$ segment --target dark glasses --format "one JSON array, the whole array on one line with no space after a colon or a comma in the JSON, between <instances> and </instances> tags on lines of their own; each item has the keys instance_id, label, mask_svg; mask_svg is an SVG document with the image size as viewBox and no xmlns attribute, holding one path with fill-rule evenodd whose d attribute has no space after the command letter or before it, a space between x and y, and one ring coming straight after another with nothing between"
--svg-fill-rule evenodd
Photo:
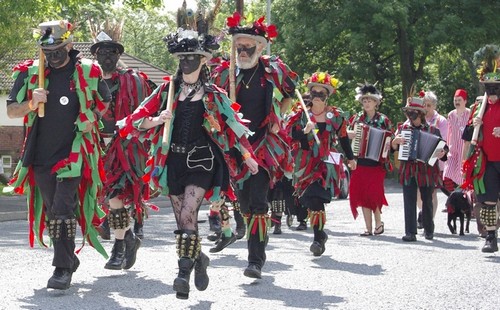
<instances>
[{"instance_id":1,"label":"dark glasses","mask_svg":"<svg viewBox=\"0 0 500 310\"><path fill-rule=\"evenodd\" d=\"M58 48L60 49L50 50L43 50L43 54L44 53L46 57L51 58L55 58L60 57L62 56L64 52L63 48Z\"/></svg>"},{"instance_id":2,"label":"dark glasses","mask_svg":"<svg viewBox=\"0 0 500 310\"><path fill-rule=\"evenodd\" d=\"M178 56L179 60L184 61L184 60L191 61L196 60L194 59L199 59L200 57L200 55L194 54L189 54L187 55L180 55Z\"/></svg>"},{"instance_id":3,"label":"dark glasses","mask_svg":"<svg viewBox=\"0 0 500 310\"><path fill-rule=\"evenodd\" d=\"M311 99L318 98L323 101L329 96L326 93L319 91L320 92L312 91L310 92L311 98Z\"/></svg>"},{"instance_id":4,"label":"dark glasses","mask_svg":"<svg viewBox=\"0 0 500 310\"><path fill-rule=\"evenodd\" d=\"M104 49L99 49L97 52L98 55L115 55L119 54L118 50Z\"/></svg>"}]
</instances>

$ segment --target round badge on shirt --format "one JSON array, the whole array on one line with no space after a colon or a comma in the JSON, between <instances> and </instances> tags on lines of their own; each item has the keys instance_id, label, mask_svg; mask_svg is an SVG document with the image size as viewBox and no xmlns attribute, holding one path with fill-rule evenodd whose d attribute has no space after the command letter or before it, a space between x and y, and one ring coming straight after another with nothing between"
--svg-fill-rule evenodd
<instances>
[{"instance_id":1,"label":"round badge on shirt","mask_svg":"<svg viewBox=\"0 0 500 310\"><path fill-rule=\"evenodd\" d=\"M67 105L69 102L69 98L65 96L62 96L59 101L60 101L60 104L63 105Z\"/></svg>"},{"instance_id":2,"label":"round badge on shirt","mask_svg":"<svg viewBox=\"0 0 500 310\"><path fill-rule=\"evenodd\" d=\"M328 119L332 119L334 115L333 114L332 112L328 112L326 115L326 116Z\"/></svg>"}]
</instances>

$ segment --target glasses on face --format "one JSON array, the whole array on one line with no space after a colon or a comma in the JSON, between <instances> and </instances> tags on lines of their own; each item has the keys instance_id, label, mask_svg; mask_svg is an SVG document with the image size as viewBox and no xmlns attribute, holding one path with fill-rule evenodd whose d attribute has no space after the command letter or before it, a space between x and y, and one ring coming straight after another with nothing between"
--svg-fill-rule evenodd
<instances>
[{"instance_id":1,"label":"glasses on face","mask_svg":"<svg viewBox=\"0 0 500 310\"><path fill-rule=\"evenodd\" d=\"M98 55L102 55L105 56L109 55L111 56L119 54L118 50L112 49L99 49L97 52Z\"/></svg>"},{"instance_id":2,"label":"glasses on face","mask_svg":"<svg viewBox=\"0 0 500 310\"><path fill-rule=\"evenodd\" d=\"M310 93L311 97L311 99L318 98L323 101L327 98L328 95L324 92L320 91L319 92L315 91L311 91Z\"/></svg>"},{"instance_id":3,"label":"glasses on face","mask_svg":"<svg viewBox=\"0 0 500 310\"><path fill-rule=\"evenodd\" d=\"M58 48L60 49L50 50L43 50L44 55L48 58L53 58L60 57L62 56L64 52L64 48Z\"/></svg>"},{"instance_id":4,"label":"glasses on face","mask_svg":"<svg viewBox=\"0 0 500 310\"><path fill-rule=\"evenodd\" d=\"M191 54L187 55L179 55L178 57L180 61L193 61L200 58L200 56L195 54Z\"/></svg>"},{"instance_id":5,"label":"glasses on face","mask_svg":"<svg viewBox=\"0 0 500 310\"><path fill-rule=\"evenodd\" d=\"M419 114L419 112L417 111L409 110L405 112L407 116L411 118L414 117L418 116Z\"/></svg>"}]
</instances>

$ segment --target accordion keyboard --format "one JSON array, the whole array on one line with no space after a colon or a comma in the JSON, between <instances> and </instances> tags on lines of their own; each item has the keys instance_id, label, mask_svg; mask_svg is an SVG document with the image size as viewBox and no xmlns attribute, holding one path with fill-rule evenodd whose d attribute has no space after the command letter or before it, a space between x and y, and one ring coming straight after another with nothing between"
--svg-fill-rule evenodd
<instances>
[{"instance_id":1,"label":"accordion keyboard","mask_svg":"<svg viewBox=\"0 0 500 310\"><path fill-rule=\"evenodd\" d=\"M408 160L410 155L411 150L412 130L401 130L401 134L404 139L404 143L400 145L398 159L401 160Z\"/></svg>"}]
</instances>

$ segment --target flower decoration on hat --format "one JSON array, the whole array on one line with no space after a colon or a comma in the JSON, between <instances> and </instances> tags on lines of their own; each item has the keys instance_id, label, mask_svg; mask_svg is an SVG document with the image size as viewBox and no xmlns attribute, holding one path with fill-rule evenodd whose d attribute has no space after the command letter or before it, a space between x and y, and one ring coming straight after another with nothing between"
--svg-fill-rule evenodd
<instances>
[{"instance_id":1,"label":"flower decoration on hat","mask_svg":"<svg viewBox=\"0 0 500 310\"><path fill-rule=\"evenodd\" d=\"M337 89L342 83L336 78L332 76L327 72L314 72L305 82L306 86L310 89L315 86L319 86L323 87L327 89L329 93L329 95L335 94Z\"/></svg>"},{"instance_id":2,"label":"flower decoration on hat","mask_svg":"<svg viewBox=\"0 0 500 310\"><path fill-rule=\"evenodd\" d=\"M228 28L229 33L235 38L240 36L244 36L251 37L260 42L265 44L270 41L274 38L276 38L278 34L276 26L274 24L268 25L264 22L265 17L263 16L247 25L241 25L242 20L247 20L246 18L241 16L237 11L231 16L226 19L226 24Z\"/></svg>"},{"instance_id":3,"label":"flower decoration on hat","mask_svg":"<svg viewBox=\"0 0 500 310\"><path fill-rule=\"evenodd\" d=\"M186 1L184 1L182 6L177 13L177 21L178 27L177 31L168 35L163 39L167 46L168 51L174 55L191 54L197 54L205 56L209 61L212 57L213 52L219 48L218 38L208 34L208 31L213 18L213 13L212 12L205 16L205 14L201 12L194 13L191 9L186 9Z\"/></svg>"},{"instance_id":4,"label":"flower decoration on hat","mask_svg":"<svg viewBox=\"0 0 500 310\"><path fill-rule=\"evenodd\" d=\"M483 47L474 53L473 59L475 64L479 67L478 71L477 71L479 79L481 83L500 83L500 47L496 45L490 44Z\"/></svg>"},{"instance_id":5,"label":"flower decoration on hat","mask_svg":"<svg viewBox=\"0 0 500 310\"><path fill-rule=\"evenodd\" d=\"M371 98L375 100L376 101L380 102L383 98L380 92L376 87L376 83L372 84L366 82L363 84L358 84L358 88L357 86L356 91L355 99L359 101L360 102L362 102L363 98Z\"/></svg>"},{"instance_id":6,"label":"flower decoration on hat","mask_svg":"<svg viewBox=\"0 0 500 310\"><path fill-rule=\"evenodd\" d=\"M65 20L61 20L59 21L52 21L46 22L39 24L39 29L34 30L33 37L37 42L40 47L46 49L56 49L63 45L72 41L72 35L74 28L72 24Z\"/></svg>"}]
</instances>

